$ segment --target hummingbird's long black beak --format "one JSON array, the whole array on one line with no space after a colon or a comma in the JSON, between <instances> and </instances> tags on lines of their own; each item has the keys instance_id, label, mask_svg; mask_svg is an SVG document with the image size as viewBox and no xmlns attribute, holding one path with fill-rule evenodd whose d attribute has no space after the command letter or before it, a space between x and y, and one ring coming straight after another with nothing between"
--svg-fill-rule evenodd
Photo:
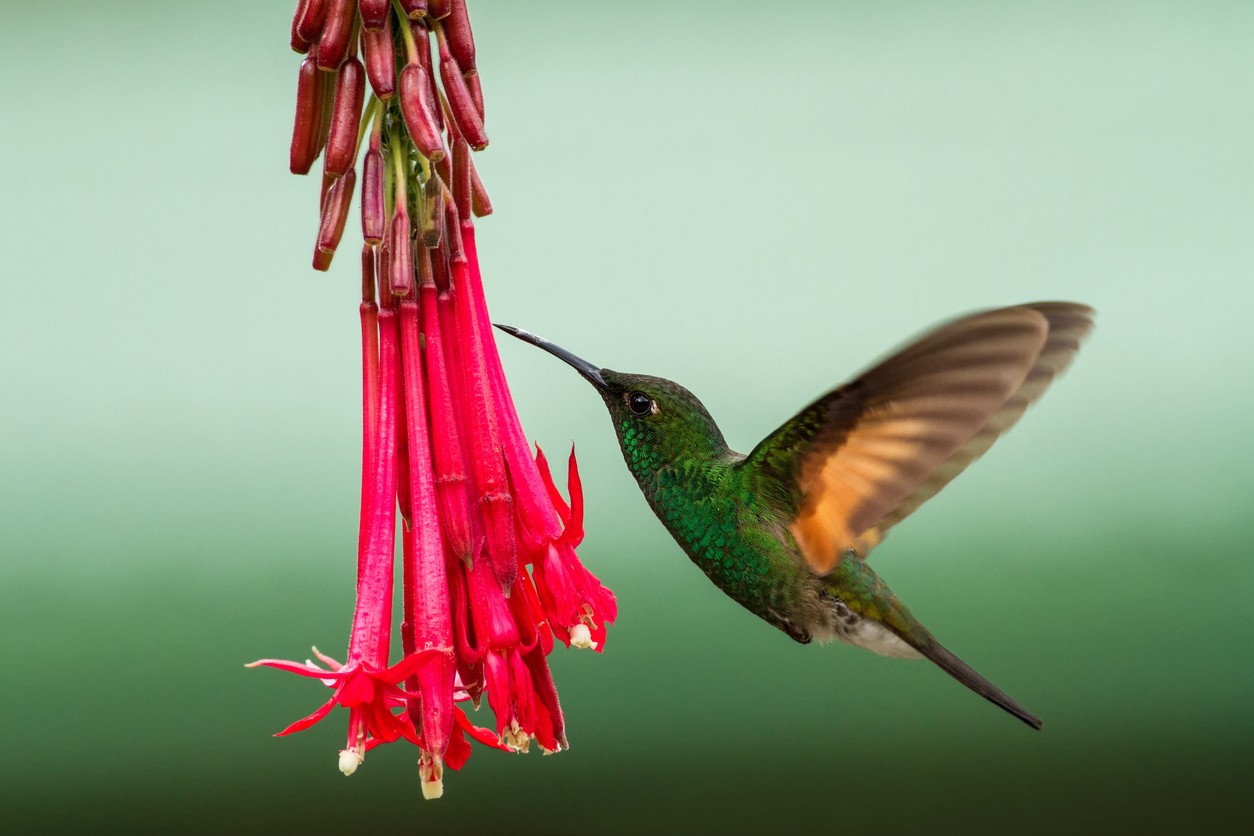
<instances>
[{"instance_id":1,"label":"hummingbird's long black beak","mask_svg":"<svg viewBox=\"0 0 1254 836\"><path fill-rule=\"evenodd\" d=\"M574 368L587 380L600 390L606 389L608 385L602 376L601 369L543 338L524 330L508 325L494 323L495 327L523 341L540 348L562 360Z\"/></svg>"}]
</instances>

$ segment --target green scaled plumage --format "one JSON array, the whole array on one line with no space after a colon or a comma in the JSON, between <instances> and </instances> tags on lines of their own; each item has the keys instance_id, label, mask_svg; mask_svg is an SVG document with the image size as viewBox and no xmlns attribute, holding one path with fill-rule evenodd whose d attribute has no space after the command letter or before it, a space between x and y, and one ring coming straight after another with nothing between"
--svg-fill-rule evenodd
<instances>
[{"instance_id":1,"label":"green scaled plumage","mask_svg":"<svg viewBox=\"0 0 1254 836\"><path fill-rule=\"evenodd\" d=\"M1092 309L1072 303L1035 303L973 314L935 329L800 411L746 455L731 450L709 412L689 390L667 379L601 369L536 336L509 326L498 327L557 356L578 370L598 391L609 410L625 460L651 508L694 563L733 600L798 641L837 639L892 657L930 659L962 683L1037 729L1041 721L938 643L866 563L867 555L892 527L938 491L1009 429L1071 360L1092 324Z\"/></svg>"}]
</instances>

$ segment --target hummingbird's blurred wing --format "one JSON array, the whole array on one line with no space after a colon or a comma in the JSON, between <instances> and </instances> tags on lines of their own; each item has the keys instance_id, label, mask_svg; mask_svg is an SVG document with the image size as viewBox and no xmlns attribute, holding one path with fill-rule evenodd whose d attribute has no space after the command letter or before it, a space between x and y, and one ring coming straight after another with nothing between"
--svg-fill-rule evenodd
<instances>
[{"instance_id":1,"label":"hummingbird's blurred wing","mask_svg":"<svg viewBox=\"0 0 1254 836\"><path fill-rule=\"evenodd\" d=\"M820 575L830 572L848 549L864 555L882 539L887 530L940 490L1006 431L1069 363L1092 324L1092 309L1072 303L1039 303L977 313L943 325L885 359L849 383L820 398L763 440L742 463L744 467L758 469L764 478L790 484L796 511L790 528L807 564Z\"/></svg>"}]
</instances>

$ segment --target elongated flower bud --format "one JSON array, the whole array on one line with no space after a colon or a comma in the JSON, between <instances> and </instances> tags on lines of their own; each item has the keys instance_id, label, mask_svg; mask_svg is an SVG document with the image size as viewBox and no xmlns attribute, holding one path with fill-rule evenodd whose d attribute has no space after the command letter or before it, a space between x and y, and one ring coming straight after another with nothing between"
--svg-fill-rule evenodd
<instances>
[{"instance_id":1,"label":"elongated flower bud","mask_svg":"<svg viewBox=\"0 0 1254 836\"><path fill-rule=\"evenodd\" d=\"M331 121L327 142L325 166L328 172L337 176L342 175L353 163L356 151L364 96L364 70L357 58L353 57L345 61L338 74L331 115Z\"/></svg>"},{"instance_id":2,"label":"elongated flower bud","mask_svg":"<svg viewBox=\"0 0 1254 836\"><path fill-rule=\"evenodd\" d=\"M325 23L328 9L328 0L309 0L301 3L293 22L294 37L299 37L301 41L313 44L319 40Z\"/></svg>"},{"instance_id":3,"label":"elongated flower bud","mask_svg":"<svg viewBox=\"0 0 1254 836\"><path fill-rule=\"evenodd\" d=\"M353 169L349 169L331 185L323 207L317 245L319 250L334 252L338 246L343 233L357 175Z\"/></svg>"},{"instance_id":4,"label":"elongated flower bud","mask_svg":"<svg viewBox=\"0 0 1254 836\"><path fill-rule=\"evenodd\" d=\"M306 39L300 34L299 25L310 4L310 0L299 0L293 18L290 31L290 43L293 50L298 53L307 53L312 44L312 39Z\"/></svg>"},{"instance_id":5,"label":"elongated flower bud","mask_svg":"<svg viewBox=\"0 0 1254 836\"><path fill-rule=\"evenodd\" d=\"M366 71L372 88L376 96L383 101L389 100L394 95L396 78L395 59L391 19L390 14L381 29L363 31L362 40Z\"/></svg>"},{"instance_id":6,"label":"elongated flower bud","mask_svg":"<svg viewBox=\"0 0 1254 836\"><path fill-rule=\"evenodd\" d=\"M427 0L400 0L400 4L409 19L416 19L421 17L428 12L428 4Z\"/></svg>"},{"instance_id":7,"label":"elongated flower bud","mask_svg":"<svg viewBox=\"0 0 1254 836\"><path fill-rule=\"evenodd\" d=\"M339 68L348 54L356 8L356 0L327 0L328 6L326 21L319 43L318 56L318 65L320 69L329 71Z\"/></svg>"},{"instance_id":8,"label":"elongated flower bud","mask_svg":"<svg viewBox=\"0 0 1254 836\"><path fill-rule=\"evenodd\" d=\"M475 70L475 46L465 0L448 0L449 15L442 22L448 42L449 51L463 71Z\"/></svg>"},{"instance_id":9,"label":"elongated flower bud","mask_svg":"<svg viewBox=\"0 0 1254 836\"><path fill-rule=\"evenodd\" d=\"M384 194L385 184L383 155L378 147L371 147L366 153L363 165L363 187L361 199L361 213L363 237L369 245L377 245L383 238L385 226L385 203Z\"/></svg>"},{"instance_id":10,"label":"elongated flower bud","mask_svg":"<svg viewBox=\"0 0 1254 836\"><path fill-rule=\"evenodd\" d=\"M407 296L413 289L413 264L409 217L404 207L398 206L392 218L390 240L391 247L389 271L389 283L392 294L401 297Z\"/></svg>"},{"instance_id":11,"label":"elongated flower bud","mask_svg":"<svg viewBox=\"0 0 1254 836\"><path fill-rule=\"evenodd\" d=\"M440 62L440 77L449 105L449 109L458 128L472 148L478 151L487 147L488 140L481 118L458 66L451 56L442 56Z\"/></svg>"},{"instance_id":12,"label":"elongated flower bud","mask_svg":"<svg viewBox=\"0 0 1254 836\"><path fill-rule=\"evenodd\" d=\"M390 18L391 4L390 0L360 0L359 5L363 28L367 31L377 31L383 28L385 24Z\"/></svg>"},{"instance_id":13,"label":"elongated flower bud","mask_svg":"<svg viewBox=\"0 0 1254 836\"><path fill-rule=\"evenodd\" d=\"M451 10L449 0L430 0L426 3L427 7L427 14L433 19L440 19L448 16Z\"/></svg>"},{"instance_id":14,"label":"elongated flower bud","mask_svg":"<svg viewBox=\"0 0 1254 836\"><path fill-rule=\"evenodd\" d=\"M303 60L299 68L296 108L290 151L290 171L295 174L307 174L318 156L318 140L322 116L321 77L316 64L316 57L310 56Z\"/></svg>"},{"instance_id":15,"label":"elongated flower bud","mask_svg":"<svg viewBox=\"0 0 1254 836\"><path fill-rule=\"evenodd\" d=\"M416 64L408 64L401 72L399 82L399 94L402 113L405 123L415 147L426 157L431 160L441 159L445 153L442 139L433 117L426 104L426 91L427 81L423 68Z\"/></svg>"}]
</instances>

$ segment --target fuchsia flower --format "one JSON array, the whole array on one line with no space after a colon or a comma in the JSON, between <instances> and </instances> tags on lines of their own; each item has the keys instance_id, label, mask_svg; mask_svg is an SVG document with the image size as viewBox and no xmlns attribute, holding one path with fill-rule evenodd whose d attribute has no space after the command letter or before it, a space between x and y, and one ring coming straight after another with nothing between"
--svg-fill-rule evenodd
<instances>
[{"instance_id":1,"label":"fuchsia flower","mask_svg":"<svg viewBox=\"0 0 1254 836\"><path fill-rule=\"evenodd\" d=\"M574 551L583 539L583 496L572 448L569 466L569 505L558 492L542 453L531 454L504 377L484 297L472 217L492 211L470 155L486 146L482 94L465 0L426 3L300 0L290 33L293 49L308 54L300 69L290 169L303 175L322 155L324 165L314 267L326 271L340 242L357 179L357 157L364 156L361 177L362 260L362 476L356 605L345 663L313 650L321 664L265 659L253 663L321 680L333 693L317 710L278 733L283 736L312 727L339 705L349 710L348 736L339 763L345 775L355 771L371 747L404 739L419 747L419 771L425 797L441 795L444 766L460 770L472 753L468 737L497 750L526 751L534 739L546 753L567 748L564 717L546 658L557 636L564 644L603 650L607 624L617 617L614 596L581 564ZM391 639L398 509L401 517L402 593L401 650L395 663ZM477 708L486 692L496 730L475 726L464 713L467 702Z\"/></svg>"}]
</instances>

